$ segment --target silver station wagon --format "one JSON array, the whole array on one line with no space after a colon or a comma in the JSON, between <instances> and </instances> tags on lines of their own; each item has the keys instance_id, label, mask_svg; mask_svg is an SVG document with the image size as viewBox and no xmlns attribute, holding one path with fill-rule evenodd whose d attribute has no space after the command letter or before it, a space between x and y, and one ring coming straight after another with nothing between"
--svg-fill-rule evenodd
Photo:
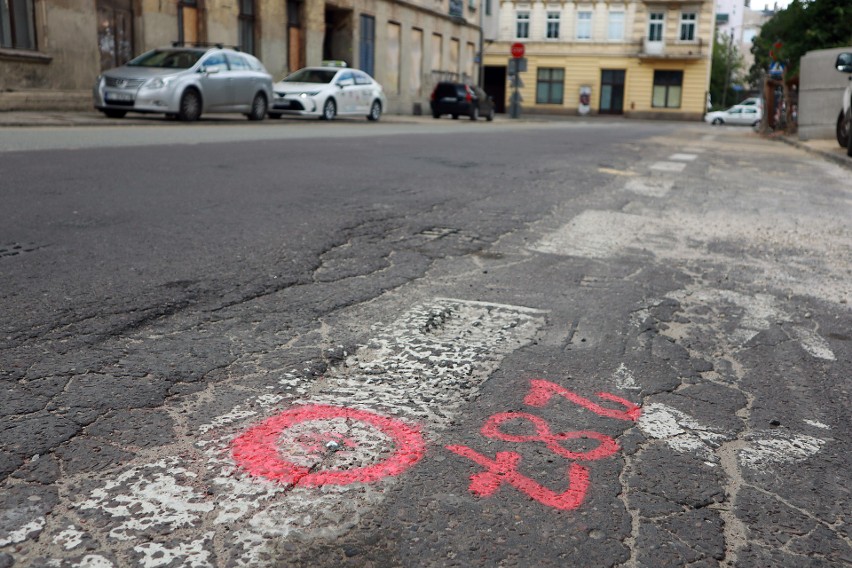
<instances>
[{"instance_id":1,"label":"silver station wagon","mask_svg":"<svg viewBox=\"0 0 852 568\"><path fill-rule=\"evenodd\" d=\"M176 47L151 50L139 56L122 66L106 71L97 78L93 89L94 107L110 118L123 118L128 112L161 113L186 121L197 121L203 113L243 113L251 120L263 120L273 96L271 76L259 60L249 54L225 47Z\"/></svg>"}]
</instances>

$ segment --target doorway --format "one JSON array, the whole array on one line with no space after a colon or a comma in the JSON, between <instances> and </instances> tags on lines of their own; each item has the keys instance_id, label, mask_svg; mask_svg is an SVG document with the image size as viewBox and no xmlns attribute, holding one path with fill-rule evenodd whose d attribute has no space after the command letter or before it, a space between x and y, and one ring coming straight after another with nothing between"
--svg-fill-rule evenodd
<instances>
[{"instance_id":1,"label":"doorway","mask_svg":"<svg viewBox=\"0 0 852 568\"><path fill-rule=\"evenodd\" d=\"M102 71L122 65L134 57L133 34L133 19L132 0L97 0L96 6L98 21L98 44L100 56L100 66Z\"/></svg>"},{"instance_id":2,"label":"doorway","mask_svg":"<svg viewBox=\"0 0 852 568\"><path fill-rule=\"evenodd\" d=\"M288 51L288 74L306 66L305 53L305 39L302 25L303 17L304 3L299 0L288 0L287 5L287 19Z\"/></svg>"},{"instance_id":3,"label":"doorway","mask_svg":"<svg viewBox=\"0 0 852 568\"><path fill-rule=\"evenodd\" d=\"M354 33L353 10L343 9L330 6L326 6L325 15L325 32L323 44L323 60L341 60L346 62L348 66L353 66L353 49Z\"/></svg>"},{"instance_id":4,"label":"doorway","mask_svg":"<svg viewBox=\"0 0 852 568\"><path fill-rule=\"evenodd\" d=\"M506 94L507 68L504 66L485 66L484 71L483 83L482 88L494 99L495 105L495 113L506 113Z\"/></svg>"},{"instance_id":5,"label":"doorway","mask_svg":"<svg viewBox=\"0 0 852 568\"><path fill-rule=\"evenodd\" d=\"M601 90L599 110L599 114L623 114L624 90L625 78L626 70L601 70Z\"/></svg>"}]
</instances>

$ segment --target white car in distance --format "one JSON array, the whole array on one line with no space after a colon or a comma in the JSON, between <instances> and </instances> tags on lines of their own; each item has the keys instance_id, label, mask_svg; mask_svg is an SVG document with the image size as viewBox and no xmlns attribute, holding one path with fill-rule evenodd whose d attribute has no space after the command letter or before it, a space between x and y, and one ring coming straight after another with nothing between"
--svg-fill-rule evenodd
<instances>
[{"instance_id":1,"label":"white car in distance","mask_svg":"<svg viewBox=\"0 0 852 568\"><path fill-rule=\"evenodd\" d=\"M274 97L268 113L271 118L278 118L284 114L308 116L315 116L323 120L333 120L336 116L357 115L365 116L368 120L378 121L386 106L386 100L382 86L366 73L360 70L348 68L343 62L324 62L324 66L306 67L291 74L273 85Z\"/></svg>"},{"instance_id":2,"label":"white car in distance","mask_svg":"<svg viewBox=\"0 0 852 568\"><path fill-rule=\"evenodd\" d=\"M727 124L740 125L758 126L762 118L762 110L761 106L755 105L736 105L725 110L712 112L707 113L704 118L705 122L715 125Z\"/></svg>"}]
</instances>

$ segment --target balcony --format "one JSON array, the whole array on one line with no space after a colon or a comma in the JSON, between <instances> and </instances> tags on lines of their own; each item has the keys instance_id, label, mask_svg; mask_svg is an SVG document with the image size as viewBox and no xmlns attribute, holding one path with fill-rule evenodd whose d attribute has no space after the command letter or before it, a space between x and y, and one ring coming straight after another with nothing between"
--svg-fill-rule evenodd
<instances>
[{"instance_id":1,"label":"balcony","mask_svg":"<svg viewBox=\"0 0 852 568\"><path fill-rule=\"evenodd\" d=\"M639 59L681 60L695 60L704 58L707 55L705 45L701 38L693 42L657 41L651 41L646 38L641 43L639 55Z\"/></svg>"}]
</instances>

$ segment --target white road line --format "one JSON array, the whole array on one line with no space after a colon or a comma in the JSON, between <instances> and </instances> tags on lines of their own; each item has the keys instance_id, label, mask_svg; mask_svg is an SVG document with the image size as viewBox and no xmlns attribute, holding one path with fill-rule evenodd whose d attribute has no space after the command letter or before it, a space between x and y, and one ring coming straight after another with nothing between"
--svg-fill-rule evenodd
<instances>
[{"instance_id":1,"label":"white road line","mask_svg":"<svg viewBox=\"0 0 852 568\"><path fill-rule=\"evenodd\" d=\"M693 161L697 158L697 154L679 153L675 153L668 157L668 160L677 161L684 161L686 162Z\"/></svg>"},{"instance_id":2,"label":"white road line","mask_svg":"<svg viewBox=\"0 0 852 568\"><path fill-rule=\"evenodd\" d=\"M530 342L544 324L545 312L520 306L442 298L413 307L390 325L378 325L379 333L320 380L284 374L277 392L257 395L198 429L196 446L202 457L200 463L187 463L188 456L173 456L134 466L111 478L74 505L107 527L111 538L128 543L140 555L139 566L154 568L166 559L180 565L210 567L211 552L226 550L229 558L216 557L219 563L232 562L234 566L264 566L280 556L270 549L276 538L294 534L299 538L333 538L356 524L364 512L382 500L392 477L371 484L309 486L285 485L252 477L237 467L230 453L230 442L243 430L298 404L322 405L362 409L420 426L425 436L435 435L455 418L467 402L477 396L484 382L505 356ZM366 467L384 459L388 438L366 426L341 419L308 419L278 436L279 449L291 462L308 467L304 453L317 450L310 445L329 445L315 435L321 431L334 437L334 470ZM181 542L175 531L185 527L205 527L194 542ZM67 536L55 535L57 545L72 542ZM154 536L172 534L166 542ZM327 468L325 461L310 465ZM233 523L243 528L231 531Z\"/></svg>"},{"instance_id":3,"label":"white road line","mask_svg":"<svg viewBox=\"0 0 852 568\"><path fill-rule=\"evenodd\" d=\"M670 172L681 172L686 168L686 164L682 162L659 161L655 163L650 166L651 171L652 170Z\"/></svg>"},{"instance_id":4,"label":"white road line","mask_svg":"<svg viewBox=\"0 0 852 568\"><path fill-rule=\"evenodd\" d=\"M652 197L663 197L668 194L673 186L674 181L670 179L666 179L651 177L646 177L642 178L633 178L627 181L624 189L635 193Z\"/></svg>"}]
</instances>

